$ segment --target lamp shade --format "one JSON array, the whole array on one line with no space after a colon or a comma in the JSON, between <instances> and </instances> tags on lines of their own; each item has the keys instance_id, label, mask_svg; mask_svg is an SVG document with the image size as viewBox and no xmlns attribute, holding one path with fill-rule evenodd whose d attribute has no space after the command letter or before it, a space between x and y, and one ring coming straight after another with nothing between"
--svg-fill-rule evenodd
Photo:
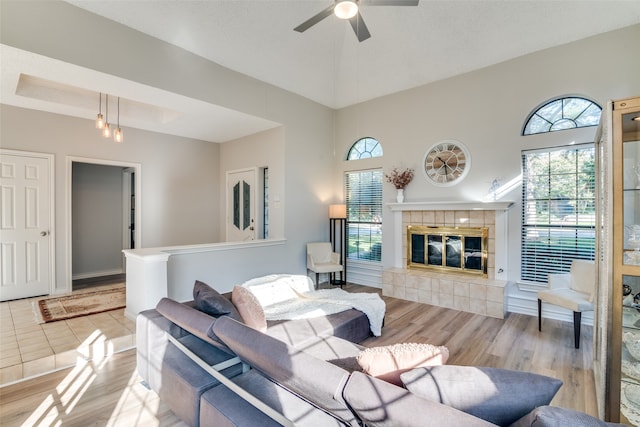
<instances>
[{"instance_id":1,"label":"lamp shade","mask_svg":"<svg viewBox=\"0 0 640 427\"><path fill-rule=\"evenodd\" d=\"M329 218L345 218L347 217L346 210L346 205L344 204L334 204L329 206Z\"/></svg>"}]
</instances>

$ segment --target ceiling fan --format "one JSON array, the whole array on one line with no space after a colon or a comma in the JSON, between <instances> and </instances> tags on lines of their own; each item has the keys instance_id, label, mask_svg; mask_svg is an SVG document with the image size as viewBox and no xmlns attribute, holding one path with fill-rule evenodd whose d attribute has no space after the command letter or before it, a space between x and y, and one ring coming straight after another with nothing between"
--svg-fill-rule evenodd
<instances>
[{"instance_id":1,"label":"ceiling fan","mask_svg":"<svg viewBox=\"0 0 640 427\"><path fill-rule=\"evenodd\" d=\"M360 43L371 36L359 11L359 7L360 3L369 6L417 6L420 0L335 0L333 4L293 29L301 33L318 23L332 14L334 14L341 19L348 19Z\"/></svg>"}]
</instances>

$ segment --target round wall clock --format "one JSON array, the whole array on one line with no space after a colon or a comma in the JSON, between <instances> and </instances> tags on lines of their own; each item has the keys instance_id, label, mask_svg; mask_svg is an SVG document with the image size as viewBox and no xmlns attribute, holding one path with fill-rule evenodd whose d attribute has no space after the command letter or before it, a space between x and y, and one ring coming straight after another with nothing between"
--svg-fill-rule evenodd
<instances>
[{"instance_id":1,"label":"round wall clock","mask_svg":"<svg viewBox=\"0 0 640 427\"><path fill-rule=\"evenodd\" d=\"M462 180L467 174L470 168L470 156L468 150L461 142L453 140L444 140L435 144L429 149L425 155L423 165L426 176L429 181L435 185L440 186L451 186L456 184Z\"/></svg>"}]
</instances>

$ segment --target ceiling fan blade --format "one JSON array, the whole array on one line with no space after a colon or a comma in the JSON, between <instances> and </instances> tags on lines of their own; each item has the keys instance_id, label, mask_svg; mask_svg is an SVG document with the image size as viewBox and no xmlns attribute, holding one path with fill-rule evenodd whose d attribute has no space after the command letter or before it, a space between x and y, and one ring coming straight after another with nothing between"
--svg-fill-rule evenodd
<instances>
[{"instance_id":1,"label":"ceiling fan blade","mask_svg":"<svg viewBox=\"0 0 640 427\"><path fill-rule=\"evenodd\" d=\"M334 10L335 4L332 5L312 17L298 26L293 29L299 32L303 32L319 22L332 14Z\"/></svg>"},{"instance_id":2,"label":"ceiling fan blade","mask_svg":"<svg viewBox=\"0 0 640 427\"><path fill-rule=\"evenodd\" d=\"M419 0L368 0L362 2L366 5L379 6L416 6L419 4Z\"/></svg>"},{"instance_id":3,"label":"ceiling fan blade","mask_svg":"<svg viewBox=\"0 0 640 427\"><path fill-rule=\"evenodd\" d=\"M364 22L364 21L359 11L354 17L349 20L354 31L360 43L361 42L371 37L368 29Z\"/></svg>"}]
</instances>

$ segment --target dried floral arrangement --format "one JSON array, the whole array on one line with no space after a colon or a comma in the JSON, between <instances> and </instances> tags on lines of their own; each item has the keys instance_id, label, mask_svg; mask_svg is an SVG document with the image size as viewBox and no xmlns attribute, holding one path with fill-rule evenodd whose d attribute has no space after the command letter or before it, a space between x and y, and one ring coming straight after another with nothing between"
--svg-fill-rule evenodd
<instances>
[{"instance_id":1,"label":"dried floral arrangement","mask_svg":"<svg viewBox=\"0 0 640 427\"><path fill-rule=\"evenodd\" d=\"M394 167L390 174L385 173L385 177L386 181L393 184L396 189L404 189L412 180L414 176L414 170L410 168L400 171Z\"/></svg>"}]
</instances>

